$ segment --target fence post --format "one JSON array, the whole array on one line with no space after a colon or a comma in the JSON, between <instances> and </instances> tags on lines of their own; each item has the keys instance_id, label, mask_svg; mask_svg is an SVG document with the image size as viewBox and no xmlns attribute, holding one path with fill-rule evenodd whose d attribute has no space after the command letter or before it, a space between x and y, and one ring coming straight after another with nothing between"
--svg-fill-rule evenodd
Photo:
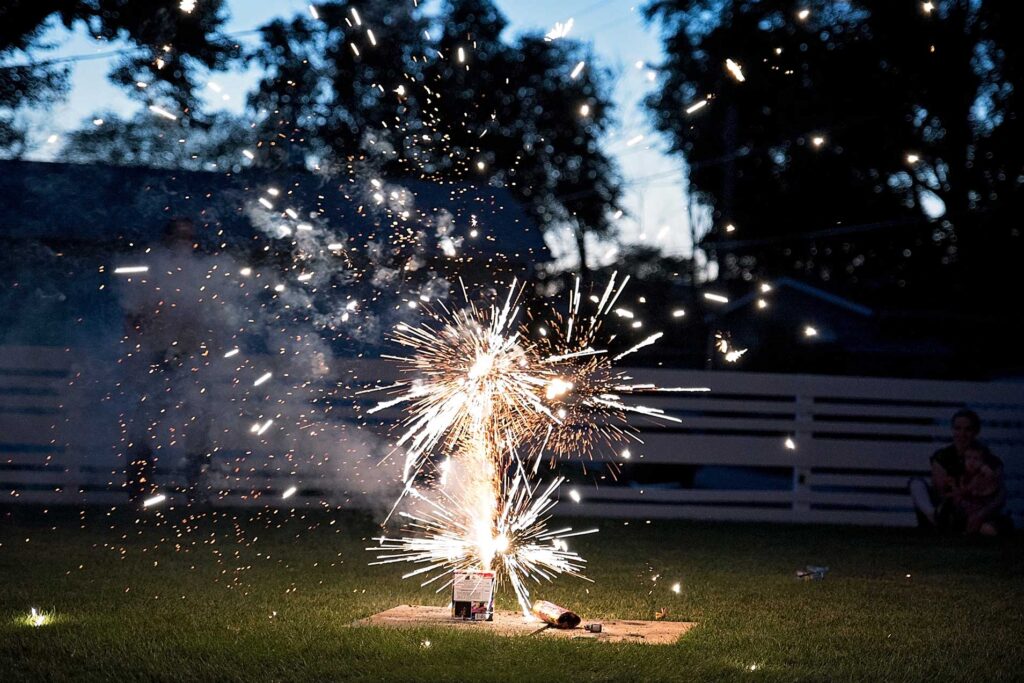
<instances>
[{"instance_id":1,"label":"fence post","mask_svg":"<svg viewBox=\"0 0 1024 683\"><path fill-rule=\"evenodd\" d=\"M812 415L813 397L802 394L796 394L795 409L794 431L791 437L795 446L792 452L793 472L793 481L792 485L793 495L793 514L796 521L810 511L810 498L811 488L809 482L812 459Z\"/></svg>"}]
</instances>

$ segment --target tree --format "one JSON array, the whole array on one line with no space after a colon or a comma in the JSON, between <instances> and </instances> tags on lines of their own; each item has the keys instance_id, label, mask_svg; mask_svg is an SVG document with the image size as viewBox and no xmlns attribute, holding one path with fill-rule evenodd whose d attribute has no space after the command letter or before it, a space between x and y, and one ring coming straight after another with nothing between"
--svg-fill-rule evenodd
<instances>
[{"instance_id":1,"label":"tree","mask_svg":"<svg viewBox=\"0 0 1024 683\"><path fill-rule=\"evenodd\" d=\"M58 62L34 61L35 54L52 46L43 40L55 23L69 31L81 25L94 40L125 41L129 47L111 71L110 77L142 102L162 104L184 114L195 108L198 73L202 70L221 70L238 54L234 42L218 33L226 20L223 0L203 0L186 12L179 0L9 0L0 7L0 148L10 155L20 154L25 148L26 130L18 115L26 108L50 105L66 93L68 70Z\"/></svg>"},{"instance_id":2,"label":"tree","mask_svg":"<svg viewBox=\"0 0 1024 683\"><path fill-rule=\"evenodd\" d=\"M622 188L614 162L601 150L600 141L610 124L612 107L607 87L609 76L578 43L562 39L551 41L530 33L507 45L501 38L507 22L494 5L486 0L459 0L448 3L438 50L443 58L431 62L427 79L445 94L439 100L435 124L441 139L449 141L442 158L455 160L453 171L475 173L512 190L526 204L541 225L568 225L574 234L581 272L587 273L586 234L605 235L612 229L612 214L620 207ZM458 57L460 49L467 56L465 64ZM583 62L586 67L576 72L576 65Z\"/></svg>"},{"instance_id":3,"label":"tree","mask_svg":"<svg viewBox=\"0 0 1024 683\"><path fill-rule=\"evenodd\" d=\"M917 298L936 295L932 286L954 280L968 283L985 250L972 245L985 231L999 231L1008 239L1009 227L994 227L989 219L1020 194L1024 148L995 142L1020 140L1019 49L1006 26L1013 24L1008 4L949 0L923 4L863 0L839 4L823 0L795 3L765 3L752 0L657 0L646 7L647 17L661 26L667 58L662 67L662 87L648 102L656 123L688 163L692 188L713 213L714 225L702 243L718 253L723 277L736 278L799 271L843 288L882 296L917 280ZM728 59L742 67L742 82L725 67ZM709 106L689 109L704 99ZM959 260L960 271L947 268Z\"/></svg>"},{"instance_id":4,"label":"tree","mask_svg":"<svg viewBox=\"0 0 1024 683\"><path fill-rule=\"evenodd\" d=\"M613 163L598 146L611 114L604 71L593 65L572 76L574 65L586 58L582 46L569 40L549 42L538 36L524 36L509 44L502 37L507 21L488 0L452 0L444 5L434 29L416 6L379 1L362 3L330 2L316 5L318 20L300 16L288 21L276 21L263 28L263 46L251 56L266 72L250 102L266 115L260 137L260 164L299 166L311 163L352 174L364 169L443 182L469 180L507 187L521 199L542 225L569 224L576 232L583 268L586 264L584 234L608 232L622 192Z\"/></svg>"}]
</instances>

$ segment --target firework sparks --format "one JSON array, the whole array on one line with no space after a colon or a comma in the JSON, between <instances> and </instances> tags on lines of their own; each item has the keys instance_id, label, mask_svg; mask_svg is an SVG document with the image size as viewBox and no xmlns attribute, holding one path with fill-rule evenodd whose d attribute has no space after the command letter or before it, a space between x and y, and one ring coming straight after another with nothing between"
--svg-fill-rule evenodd
<instances>
[{"instance_id":1,"label":"firework sparks","mask_svg":"<svg viewBox=\"0 0 1024 683\"><path fill-rule=\"evenodd\" d=\"M692 114L707 106L709 100L705 99L697 102L691 105L684 110L688 114Z\"/></svg>"},{"instance_id":2,"label":"firework sparks","mask_svg":"<svg viewBox=\"0 0 1024 683\"><path fill-rule=\"evenodd\" d=\"M378 538L379 545L367 549L380 552L374 565L407 562L423 565L405 574L403 578L424 576L421 587L437 583L454 571L482 567L486 570L498 569L501 577L511 585L524 614L529 614L530 600L526 583L529 578L550 580L562 574L583 578L584 559L568 548L566 539L597 532L597 528L575 531L570 527L548 531L546 524L551 509L558 501L552 496L564 480L560 478L553 479L537 496L537 487L531 486L521 473L512 478L493 527L476 518L446 492L437 501L414 489L414 498L424 504L423 511L399 513L407 520L408 536ZM438 593L448 587L451 582L450 577L437 588Z\"/></svg>"},{"instance_id":3,"label":"firework sparks","mask_svg":"<svg viewBox=\"0 0 1024 683\"><path fill-rule=\"evenodd\" d=\"M727 59L725 64L726 68L736 81L743 82L746 80L740 64L731 59Z\"/></svg>"},{"instance_id":4,"label":"firework sparks","mask_svg":"<svg viewBox=\"0 0 1024 683\"><path fill-rule=\"evenodd\" d=\"M545 40L549 42L566 37L572 29L574 23L574 19L570 17L564 24L561 22L556 22L554 26L545 36Z\"/></svg>"},{"instance_id":5,"label":"firework sparks","mask_svg":"<svg viewBox=\"0 0 1024 683\"><path fill-rule=\"evenodd\" d=\"M664 334L658 331L617 355L599 347L598 339L608 316L630 319L633 313L615 306L629 278L618 281L614 274L601 294L585 298L596 307L585 313L578 279L570 293L567 314L555 313L539 327L535 321L519 322L521 289L514 282L505 299L483 308L471 303L462 311L424 308L431 317L421 325L398 325L392 338L408 352L406 356L386 356L400 364L403 376L393 384L366 390L391 393L368 412L373 413L401 406L407 416L398 423L397 446L405 449L404 490L391 513L405 500L409 509L397 512L405 524L403 535L379 537L377 564L407 562L422 565L402 577L426 576L423 585L434 584L454 571L477 568L497 571L499 579L509 582L526 614L530 605L527 579L550 579L561 574L580 576L585 560L567 548L566 538L584 533L566 529L548 532L546 523L563 479L556 478L544 487L534 483L543 457L593 457L596 447L638 438L627 417L631 414L678 422L657 408L629 403L625 396L667 390L636 382L613 367L613 363L654 343ZM544 330L535 340L529 333L530 328ZM579 503L579 492L571 490L568 497ZM420 484L425 481L434 485L426 492Z\"/></svg>"},{"instance_id":6,"label":"firework sparks","mask_svg":"<svg viewBox=\"0 0 1024 683\"><path fill-rule=\"evenodd\" d=\"M166 501L167 497L165 494L158 494L143 500L143 507L147 508L158 505L163 502Z\"/></svg>"},{"instance_id":7,"label":"firework sparks","mask_svg":"<svg viewBox=\"0 0 1024 683\"><path fill-rule=\"evenodd\" d=\"M155 114L169 120L177 120L178 117L165 109L157 105L150 105L149 110Z\"/></svg>"}]
</instances>

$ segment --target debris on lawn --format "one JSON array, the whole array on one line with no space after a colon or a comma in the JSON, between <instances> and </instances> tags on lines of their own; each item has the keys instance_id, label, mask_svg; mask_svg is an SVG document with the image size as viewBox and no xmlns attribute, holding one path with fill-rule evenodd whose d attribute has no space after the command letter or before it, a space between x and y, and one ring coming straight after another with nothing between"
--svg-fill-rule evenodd
<instances>
[{"instance_id":1,"label":"debris on lawn","mask_svg":"<svg viewBox=\"0 0 1024 683\"><path fill-rule=\"evenodd\" d=\"M804 569L800 569L796 570L796 578L806 581L815 581L824 579L830 568L826 566L807 565Z\"/></svg>"},{"instance_id":2,"label":"debris on lawn","mask_svg":"<svg viewBox=\"0 0 1024 683\"><path fill-rule=\"evenodd\" d=\"M562 629L572 629L577 627L581 621L581 617L575 613L567 609L550 602L541 600L537 600L533 605L531 611L533 615L552 626Z\"/></svg>"}]
</instances>

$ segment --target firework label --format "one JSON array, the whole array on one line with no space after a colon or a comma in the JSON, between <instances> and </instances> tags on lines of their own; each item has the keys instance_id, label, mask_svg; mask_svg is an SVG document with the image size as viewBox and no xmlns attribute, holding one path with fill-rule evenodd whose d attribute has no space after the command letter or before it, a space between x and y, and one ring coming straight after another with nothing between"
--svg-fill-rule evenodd
<instances>
[{"instance_id":1,"label":"firework label","mask_svg":"<svg viewBox=\"0 0 1024 683\"><path fill-rule=\"evenodd\" d=\"M453 617L458 619L478 621L493 621L493 600L495 581L495 573L491 571L458 571L454 573L453 585Z\"/></svg>"}]
</instances>

